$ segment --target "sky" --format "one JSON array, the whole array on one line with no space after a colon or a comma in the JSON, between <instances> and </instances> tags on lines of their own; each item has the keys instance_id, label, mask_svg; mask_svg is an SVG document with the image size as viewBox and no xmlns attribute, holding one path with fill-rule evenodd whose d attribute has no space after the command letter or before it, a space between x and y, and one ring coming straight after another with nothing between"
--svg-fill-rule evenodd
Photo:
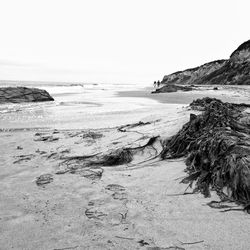
<instances>
[{"instance_id":1,"label":"sky","mask_svg":"<svg viewBox=\"0 0 250 250\"><path fill-rule=\"evenodd\" d=\"M229 58L230 54L243 42L250 39L249 29L250 19L249 11L250 7L250 0L109 0L0 0L0 80L9 80L64 81L80 82L150 84L156 80L161 80L164 75L187 68L194 67L213 60Z\"/></svg>"}]
</instances>

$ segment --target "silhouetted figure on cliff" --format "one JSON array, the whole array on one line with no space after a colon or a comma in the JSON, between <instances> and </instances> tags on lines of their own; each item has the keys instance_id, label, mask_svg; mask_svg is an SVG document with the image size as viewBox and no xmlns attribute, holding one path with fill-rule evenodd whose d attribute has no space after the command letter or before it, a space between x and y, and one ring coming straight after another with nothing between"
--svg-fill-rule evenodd
<instances>
[{"instance_id":1,"label":"silhouetted figure on cliff","mask_svg":"<svg viewBox=\"0 0 250 250\"><path fill-rule=\"evenodd\" d=\"M159 88L160 84L160 83L159 79L158 81L154 81L154 88Z\"/></svg>"}]
</instances>

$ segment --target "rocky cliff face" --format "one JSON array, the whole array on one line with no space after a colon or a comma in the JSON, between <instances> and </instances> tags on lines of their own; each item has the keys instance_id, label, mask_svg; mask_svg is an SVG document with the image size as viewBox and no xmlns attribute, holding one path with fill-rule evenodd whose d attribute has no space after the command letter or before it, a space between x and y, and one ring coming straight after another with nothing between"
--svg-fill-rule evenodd
<instances>
[{"instance_id":1,"label":"rocky cliff face","mask_svg":"<svg viewBox=\"0 0 250 250\"><path fill-rule=\"evenodd\" d=\"M209 74L225 65L227 61L228 60L217 60L219 61L215 61L207 63L198 67L194 68L187 69L183 71L180 71L173 73L169 75L164 76L162 83L171 84L192 84L201 77L205 75Z\"/></svg>"},{"instance_id":2,"label":"rocky cliff face","mask_svg":"<svg viewBox=\"0 0 250 250\"><path fill-rule=\"evenodd\" d=\"M248 41L239 46L231 55L228 60L221 60L210 62L198 67L182 71L176 72L172 74L164 76L164 77L161 83L165 85L166 84L211 84L234 85L250 85L250 39Z\"/></svg>"},{"instance_id":3,"label":"rocky cliff face","mask_svg":"<svg viewBox=\"0 0 250 250\"><path fill-rule=\"evenodd\" d=\"M12 103L31 102L37 102L50 101L54 101L54 99L50 96L48 92L44 90L35 88L17 87L3 87L5 88L0 88L0 104L5 103Z\"/></svg>"}]
</instances>

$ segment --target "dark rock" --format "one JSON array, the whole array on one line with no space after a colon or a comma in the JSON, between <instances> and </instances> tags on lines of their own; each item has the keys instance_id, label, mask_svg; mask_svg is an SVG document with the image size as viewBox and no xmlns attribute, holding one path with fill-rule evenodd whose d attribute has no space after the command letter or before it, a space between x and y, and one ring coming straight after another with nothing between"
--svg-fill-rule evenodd
<instances>
[{"instance_id":1,"label":"dark rock","mask_svg":"<svg viewBox=\"0 0 250 250\"><path fill-rule=\"evenodd\" d=\"M166 92L168 93L180 91L192 91L193 89L192 87L188 86L180 86L173 84L168 84L170 85L166 85L158 89L157 89L151 93L166 93Z\"/></svg>"},{"instance_id":2,"label":"dark rock","mask_svg":"<svg viewBox=\"0 0 250 250\"><path fill-rule=\"evenodd\" d=\"M2 87L4 88L0 88L0 104L5 103L12 103L31 102L39 102L50 101L54 101L54 99L50 96L48 92L44 90L36 88L16 87Z\"/></svg>"},{"instance_id":3,"label":"dark rock","mask_svg":"<svg viewBox=\"0 0 250 250\"><path fill-rule=\"evenodd\" d=\"M164 76L163 80L162 80L161 84L167 85L172 84L189 84L193 86L195 86L195 82L202 77L213 72L218 69L222 67L227 61L228 60L216 60L218 61L213 61L197 67L188 69L182 71L178 71L169 75Z\"/></svg>"},{"instance_id":4,"label":"dark rock","mask_svg":"<svg viewBox=\"0 0 250 250\"><path fill-rule=\"evenodd\" d=\"M218 87L214 87L213 90L218 90Z\"/></svg>"},{"instance_id":5,"label":"dark rock","mask_svg":"<svg viewBox=\"0 0 250 250\"><path fill-rule=\"evenodd\" d=\"M141 240L137 242L141 245L140 246L150 245L149 244L149 243L143 240Z\"/></svg>"},{"instance_id":6,"label":"dark rock","mask_svg":"<svg viewBox=\"0 0 250 250\"><path fill-rule=\"evenodd\" d=\"M34 141L40 141L51 142L59 140L59 138L58 137L54 137L49 135L42 135L44 136L40 136L39 138L34 139ZM35 136L38 136L36 133Z\"/></svg>"}]
</instances>

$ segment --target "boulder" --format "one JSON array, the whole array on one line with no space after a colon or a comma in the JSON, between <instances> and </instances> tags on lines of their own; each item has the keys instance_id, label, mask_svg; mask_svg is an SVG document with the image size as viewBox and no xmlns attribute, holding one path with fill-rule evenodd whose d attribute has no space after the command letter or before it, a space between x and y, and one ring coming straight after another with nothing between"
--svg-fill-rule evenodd
<instances>
[{"instance_id":1,"label":"boulder","mask_svg":"<svg viewBox=\"0 0 250 250\"><path fill-rule=\"evenodd\" d=\"M180 86L173 84L168 84L170 85L166 85L158 89L157 89L151 93L168 93L180 91L192 91L193 89L192 87L188 86Z\"/></svg>"},{"instance_id":2,"label":"boulder","mask_svg":"<svg viewBox=\"0 0 250 250\"><path fill-rule=\"evenodd\" d=\"M0 88L0 104L7 103L12 103L31 102L39 102L50 101L54 101L54 100L46 90L39 89L37 88L17 87L4 87Z\"/></svg>"}]
</instances>

